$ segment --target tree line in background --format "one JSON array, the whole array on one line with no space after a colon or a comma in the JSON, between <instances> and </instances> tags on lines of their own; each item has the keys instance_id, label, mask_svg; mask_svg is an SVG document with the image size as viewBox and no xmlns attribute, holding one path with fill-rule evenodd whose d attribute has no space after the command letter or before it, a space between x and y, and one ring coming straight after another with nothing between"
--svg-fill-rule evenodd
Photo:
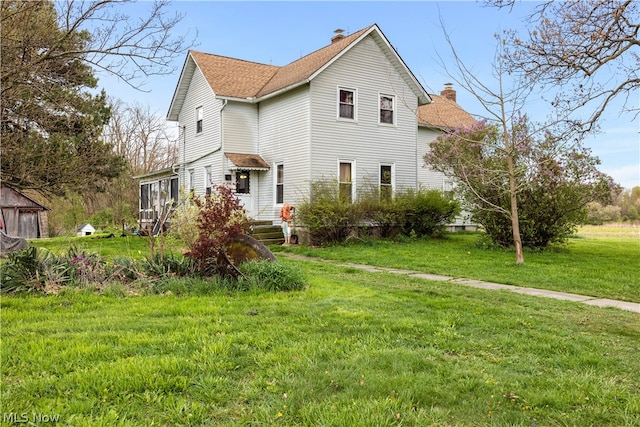
<instances>
[{"instance_id":1,"label":"tree line in background","mask_svg":"<svg viewBox=\"0 0 640 427\"><path fill-rule=\"evenodd\" d=\"M124 223L136 227L139 201L139 184L133 177L157 170L170 167L178 162L178 153L177 136L168 131L164 118L146 107L138 104L128 105L116 99L112 104L112 112L111 119L104 128L102 137L111 146L114 153L125 161L125 165L122 174L115 178L100 192L84 193L68 191L61 197L50 197L52 208L49 220L52 236L74 229L79 223L88 222L99 227L122 227Z\"/></svg>"},{"instance_id":2,"label":"tree line in background","mask_svg":"<svg viewBox=\"0 0 640 427\"><path fill-rule=\"evenodd\" d=\"M640 185L629 189L624 189L615 199L611 205L604 205L597 201L590 202L587 206L588 210L586 223L598 225L610 222L615 222L619 221L628 222L636 222L640 221Z\"/></svg>"}]
</instances>

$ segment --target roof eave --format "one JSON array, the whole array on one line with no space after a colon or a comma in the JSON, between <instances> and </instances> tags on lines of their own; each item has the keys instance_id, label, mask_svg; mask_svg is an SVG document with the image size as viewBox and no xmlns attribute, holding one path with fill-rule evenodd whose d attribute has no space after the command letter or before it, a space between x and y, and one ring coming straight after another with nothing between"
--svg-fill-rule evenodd
<instances>
[{"instance_id":1,"label":"roof eave","mask_svg":"<svg viewBox=\"0 0 640 427\"><path fill-rule=\"evenodd\" d=\"M156 176L166 176L177 175L177 174L174 169L174 165L170 167L150 172L145 174L134 176L132 176L132 179L138 179L142 180L145 179L149 179Z\"/></svg>"},{"instance_id":2,"label":"roof eave","mask_svg":"<svg viewBox=\"0 0 640 427\"><path fill-rule=\"evenodd\" d=\"M176 86L166 118L170 121L179 121L179 112L185 100L188 87L197 66L197 64L192 56L191 51L189 51Z\"/></svg>"},{"instance_id":3,"label":"roof eave","mask_svg":"<svg viewBox=\"0 0 640 427\"><path fill-rule=\"evenodd\" d=\"M258 103L280 95L287 92L304 85L310 83L311 77L306 79L302 80L295 83L282 88L275 91L254 99L253 102Z\"/></svg>"}]
</instances>

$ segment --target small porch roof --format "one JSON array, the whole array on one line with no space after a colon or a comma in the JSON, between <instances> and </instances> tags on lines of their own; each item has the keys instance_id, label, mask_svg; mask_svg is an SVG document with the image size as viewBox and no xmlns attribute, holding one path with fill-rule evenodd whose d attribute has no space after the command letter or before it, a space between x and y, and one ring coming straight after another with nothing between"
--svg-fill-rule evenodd
<instances>
[{"instance_id":1,"label":"small porch roof","mask_svg":"<svg viewBox=\"0 0 640 427\"><path fill-rule=\"evenodd\" d=\"M232 163L229 168L231 170L248 170L265 171L270 169L269 165L262 157L257 154L228 153L227 153L225 153L226 156L230 161Z\"/></svg>"}]
</instances>

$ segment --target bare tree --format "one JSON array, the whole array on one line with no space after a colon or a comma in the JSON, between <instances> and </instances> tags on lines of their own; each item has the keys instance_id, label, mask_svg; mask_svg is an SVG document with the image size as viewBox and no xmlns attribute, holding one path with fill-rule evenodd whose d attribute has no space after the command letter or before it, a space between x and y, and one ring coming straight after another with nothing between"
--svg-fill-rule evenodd
<instances>
[{"instance_id":1,"label":"bare tree","mask_svg":"<svg viewBox=\"0 0 640 427\"><path fill-rule=\"evenodd\" d=\"M510 218L517 263L524 263L522 240L520 234L517 198L518 185L516 177L516 166L513 161L516 142L512 138L510 127L515 112L521 109L531 89L527 86L515 86L511 89L506 89L504 65L500 54L496 53L493 69L497 84L497 89L490 88L489 83L478 78L476 74L470 70L459 56L448 33L444 29L444 24L441 22L446 40L453 55L455 69L451 70L440 57L441 65L449 76L461 87L469 92L477 99L484 110L482 117L487 117L491 122L496 123L501 131L500 137L494 139L501 143L493 148L499 150L506 162L506 169L502 168L489 175L496 177L507 177L509 193L508 197L509 203L506 207L486 197L478 191L472 180L465 172L474 165L463 165L459 168L445 167L440 170L446 173L453 174L486 208L500 212ZM427 156L426 160L433 167L437 169L436 162ZM486 165L475 165L480 167L486 167Z\"/></svg>"},{"instance_id":2,"label":"bare tree","mask_svg":"<svg viewBox=\"0 0 640 427\"><path fill-rule=\"evenodd\" d=\"M135 103L129 105L115 100L112 104L112 117L105 129L105 139L112 144L116 153L124 157L129 167L130 174L137 175L170 167L178 162L178 152L177 135L173 135L169 130L165 119L156 113L152 112L149 106L145 106Z\"/></svg>"},{"instance_id":3,"label":"bare tree","mask_svg":"<svg viewBox=\"0 0 640 427\"><path fill-rule=\"evenodd\" d=\"M540 4L528 18L529 24L525 33L515 30L507 31L505 39L507 45L505 56L507 68L512 72L518 72L527 80L541 88L562 88L551 101L553 106L572 111L583 111L588 115L581 120L585 133L594 129L605 110L610 108L614 99L622 99L623 110L637 115L640 111L637 101L637 92L640 87L640 3L636 0L582 0L549 1ZM500 7L517 7L514 0L488 0L488 4Z\"/></svg>"},{"instance_id":4,"label":"bare tree","mask_svg":"<svg viewBox=\"0 0 640 427\"><path fill-rule=\"evenodd\" d=\"M129 105L117 100L112 102L112 116L103 133L104 137L113 147L114 152L125 160L127 167L126 174L112 181L104 194L97 194L92 197L88 209L91 213L108 208L112 214L113 223L117 224L137 216L139 191L137 183L130 177L170 167L178 162L178 146L177 139L166 128L166 122L163 117L151 111L150 107L137 104Z\"/></svg>"},{"instance_id":5,"label":"bare tree","mask_svg":"<svg viewBox=\"0 0 640 427\"><path fill-rule=\"evenodd\" d=\"M185 18L182 14L169 12L171 1L159 0L137 3L149 8L140 16L134 17L129 13L136 2L135 0L97 0L91 1L69 0L55 2L60 27L64 32L63 37L85 30L90 35L87 43L81 52L70 51L57 53L59 55L82 56L83 61L97 69L118 77L131 86L140 89L141 85L140 78L155 75L167 75L176 71L174 59L182 55L193 44L193 40L188 40L185 35L175 32L176 26Z\"/></svg>"},{"instance_id":6,"label":"bare tree","mask_svg":"<svg viewBox=\"0 0 640 427\"><path fill-rule=\"evenodd\" d=\"M455 83L473 95L482 107L481 120L475 126L447 131L432 143L425 160L431 167L456 178L467 201L471 204L477 220L484 219L485 229L496 231L491 236L496 243L509 243L504 235L505 228L511 235L511 244L515 246L516 263L524 263L522 225L523 211L520 203L541 205L532 209L526 205L526 242L528 246L543 247L549 242L562 239L578 220L586 203L593 198L600 197L609 190L612 180L597 171L595 166L600 162L580 147L581 133L580 124L571 119L571 111L558 108L541 123L535 123L526 116L526 108L537 87L531 82L510 74L502 40L497 36L497 50L492 64L494 77L491 81L480 79L477 74L467 66L457 53L448 33L444 30L445 37L453 56L453 67L448 67L441 57L441 66ZM565 195L568 203L561 204L556 198L546 198L547 194L541 184L555 188L556 196ZM546 234L543 239L534 238L536 234ZM535 228L542 223L544 230ZM507 226L500 217L508 220Z\"/></svg>"}]
</instances>

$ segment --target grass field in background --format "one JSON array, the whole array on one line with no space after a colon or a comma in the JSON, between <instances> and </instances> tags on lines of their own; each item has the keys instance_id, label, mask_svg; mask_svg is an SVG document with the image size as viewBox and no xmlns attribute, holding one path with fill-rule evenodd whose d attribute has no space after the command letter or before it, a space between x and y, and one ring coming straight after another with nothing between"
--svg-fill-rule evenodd
<instances>
[{"instance_id":1,"label":"grass field in background","mask_svg":"<svg viewBox=\"0 0 640 427\"><path fill-rule=\"evenodd\" d=\"M245 293L216 292L199 296L156 295L124 298L71 290L57 296L14 296L2 298L2 412L57 416L61 426L128 426L151 425L182 426L280 425L337 426L535 426L634 426L640 424L639 358L640 324L636 313L496 291L488 291L422 280L386 273L371 273L324 263L296 261L310 280L308 290L288 293L249 292Z\"/></svg>"},{"instance_id":2,"label":"grass field in background","mask_svg":"<svg viewBox=\"0 0 640 427\"><path fill-rule=\"evenodd\" d=\"M640 237L636 237L637 227L609 225L605 226L589 226L581 228L576 238L570 239L566 245L557 246L545 251L525 251L525 265L516 265L513 251L479 246L480 237L479 233L453 233L442 239L419 240L399 243L391 241L352 241L346 244L320 248L313 248L302 246L272 247L273 252L286 251L343 262L349 262L416 270L422 272L489 281L505 284L538 288L634 302L640 302ZM149 238L135 236L108 238L85 236L34 240L32 244L44 247L57 252L67 250L71 243L79 248L97 252L106 257L125 256L141 258L149 255ZM180 254L184 252L184 246L172 239L165 239L165 251ZM161 239L156 239L156 250L159 250ZM614 238L610 230L618 230Z\"/></svg>"},{"instance_id":3,"label":"grass field in background","mask_svg":"<svg viewBox=\"0 0 640 427\"><path fill-rule=\"evenodd\" d=\"M567 244L544 251L524 251L525 265L515 264L515 253L511 250L478 247L479 234L453 233L442 239L433 239L399 243L391 241L362 241L354 240L346 244L322 248L295 246L279 249L306 255L339 261L414 270L421 272L476 279L500 283L588 295L598 297L640 302L640 238L578 237L570 240Z\"/></svg>"}]
</instances>

